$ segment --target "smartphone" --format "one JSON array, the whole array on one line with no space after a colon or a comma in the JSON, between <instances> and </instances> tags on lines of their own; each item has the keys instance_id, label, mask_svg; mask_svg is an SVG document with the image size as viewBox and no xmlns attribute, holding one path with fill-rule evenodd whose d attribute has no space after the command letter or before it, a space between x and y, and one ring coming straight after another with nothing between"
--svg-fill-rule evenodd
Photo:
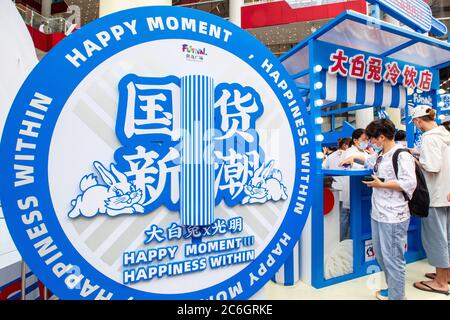
<instances>
[{"instance_id":1,"label":"smartphone","mask_svg":"<svg viewBox=\"0 0 450 320\"><path fill-rule=\"evenodd\" d=\"M364 166L365 165L365 161L358 159L354 159L354 163L356 163Z\"/></svg>"},{"instance_id":2,"label":"smartphone","mask_svg":"<svg viewBox=\"0 0 450 320\"><path fill-rule=\"evenodd\" d=\"M370 182L374 181L374 178L371 176L364 176L362 180L362 181L366 182ZM386 180L383 178L378 178L383 182Z\"/></svg>"}]
</instances>

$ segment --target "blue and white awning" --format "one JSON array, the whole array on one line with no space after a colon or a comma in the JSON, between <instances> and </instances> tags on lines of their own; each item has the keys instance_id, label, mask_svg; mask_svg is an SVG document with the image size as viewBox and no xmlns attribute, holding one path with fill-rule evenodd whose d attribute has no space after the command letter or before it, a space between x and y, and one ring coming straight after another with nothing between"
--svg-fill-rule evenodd
<instances>
[{"instance_id":1,"label":"blue and white awning","mask_svg":"<svg viewBox=\"0 0 450 320\"><path fill-rule=\"evenodd\" d=\"M377 83L369 81L344 77L334 74L323 72L321 76L321 80L324 85L321 91L321 98L327 101L366 105L364 106L381 107L405 108L407 104L407 89L401 85L393 86L390 83L386 82Z\"/></svg>"}]
</instances>

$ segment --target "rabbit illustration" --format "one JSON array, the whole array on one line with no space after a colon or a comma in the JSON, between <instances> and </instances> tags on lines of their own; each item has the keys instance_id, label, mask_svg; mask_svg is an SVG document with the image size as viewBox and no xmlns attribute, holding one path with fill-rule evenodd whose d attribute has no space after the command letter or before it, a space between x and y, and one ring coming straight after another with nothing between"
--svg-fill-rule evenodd
<instances>
[{"instance_id":1,"label":"rabbit illustration","mask_svg":"<svg viewBox=\"0 0 450 320\"><path fill-rule=\"evenodd\" d=\"M110 172L101 163L96 161L94 165L106 185L99 184L94 174L87 175L83 177L80 183L80 189L82 193L77 198L72 200L72 210L67 214L71 218L76 218L80 215L86 217L92 217L98 214L106 214L110 216L116 216L126 214L143 213L144 209L140 203L142 196L142 192L140 189L136 190L135 186L129 182L125 174L117 170L113 163L110 166Z\"/></svg>"},{"instance_id":2,"label":"rabbit illustration","mask_svg":"<svg viewBox=\"0 0 450 320\"><path fill-rule=\"evenodd\" d=\"M257 169L249 183L243 188L246 195L241 202L243 204L264 203L270 200L277 201L287 199L286 187L282 183L282 175L281 171L277 169L273 169L274 160L271 160L268 164Z\"/></svg>"}]
</instances>

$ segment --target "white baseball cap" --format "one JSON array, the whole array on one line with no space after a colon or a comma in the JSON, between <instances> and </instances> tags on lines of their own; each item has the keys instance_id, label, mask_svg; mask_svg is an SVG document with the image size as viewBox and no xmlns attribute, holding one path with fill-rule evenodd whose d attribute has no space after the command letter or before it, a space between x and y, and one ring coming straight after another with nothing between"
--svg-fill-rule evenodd
<instances>
[{"instance_id":1,"label":"white baseball cap","mask_svg":"<svg viewBox=\"0 0 450 320\"><path fill-rule=\"evenodd\" d=\"M425 105L419 105L414 108L413 109L411 113L411 118L413 119L429 115L429 113L432 108L431 106Z\"/></svg>"}]
</instances>

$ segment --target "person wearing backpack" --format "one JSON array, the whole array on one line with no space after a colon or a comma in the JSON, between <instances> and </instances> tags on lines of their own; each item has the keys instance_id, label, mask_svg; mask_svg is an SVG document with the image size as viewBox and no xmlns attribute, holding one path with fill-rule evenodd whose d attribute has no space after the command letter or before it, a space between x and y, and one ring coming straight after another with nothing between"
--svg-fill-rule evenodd
<instances>
[{"instance_id":1,"label":"person wearing backpack","mask_svg":"<svg viewBox=\"0 0 450 320\"><path fill-rule=\"evenodd\" d=\"M373 181L363 183L373 188L372 198L371 222L373 247L377 261L384 272L388 288L376 292L376 297L381 300L405 300L405 285L406 263L404 254L407 243L407 235L410 219L410 212L408 200L412 198L417 185L415 170L415 160L409 152L399 152L403 148L395 142L395 125L389 119L380 119L372 122L366 127L366 133L376 153L365 160L365 166L374 170ZM364 157L353 156L342 162L352 164L355 159L363 161ZM393 160L394 153L397 155L397 161L398 171L396 176Z\"/></svg>"},{"instance_id":2,"label":"person wearing backpack","mask_svg":"<svg viewBox=\"0 0 450 320\"><path fill-rule=\"evenodd\" d=\"M450 188L450 133L442 126L438 126L435 121L436 111L429 106L416 106L412 112L412 118L415 126L423 132L421 145L419 149L419 161L422 168L431 197L428 217L422 219L422 242L430 265L436 267L436 272L424 274L432 281L422 281L414 283L414 287L420 290L447 295L449 294L450 269L449 256L450 244L450 204L449 200Z\"/></svg>"}]
</instances>

